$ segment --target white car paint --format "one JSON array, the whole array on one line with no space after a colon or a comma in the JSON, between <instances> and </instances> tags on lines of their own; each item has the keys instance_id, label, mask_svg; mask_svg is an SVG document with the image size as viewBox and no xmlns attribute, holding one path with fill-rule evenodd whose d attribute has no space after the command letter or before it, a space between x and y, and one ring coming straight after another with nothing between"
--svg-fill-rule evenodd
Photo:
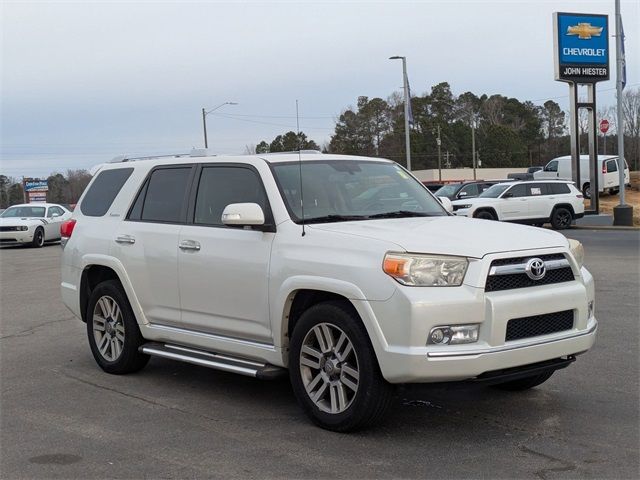
<instances>
[{"instance_id":1,"label":"white car paint","mask_svg":"<svg viewBox=\"0 0 640 480\"><path fill-rule=\"evenodd\" d=\"M287 367L288 357L287 323L292 300L300 289L312 289L339 294L353 304L370 337L383 377L391 383L462 380L490 371L529 364L586 351L594 344L597 321L587 307L594 297L593 278L571 253L567 239L556 232L515 225L492 223L446 215L430 218L405 218L314 224L303 227L292 220L270 168L271 162L297 162L298 155L260 155L161 159L103 165L100 171L131 167L133 171L104 216L94 217L82 214L82 198L72 217L78 222L63 251L61 291L64 303L77 317L82 317L81 282L83 271L94 264L111 268L122 282L144 339L188 346ZM142 183L153 167L176 164L223 163L254 167L262 179L275 225L275 232L125 220ZM561 253L569 260L575 279L565 283L489 293L483 289L493 259ZM470 262L462 285L458 287L410 287L401 285L382 271L383 258L387 252L407 252L466 256ZM505 342L505 327L509 319L569 310L576 312L572 330L533 339ZM432 326L477 323L481 325L479 342L467 345L427 345L427 337ZM302 154L302 161L325 160L356 160L360 157ZM187 241L200 249L183 250L179 246ZM369 161L389 162L385 160L365 158Z\"/></svg>"},{"instance_id":2,"label":"white car paint","mask_svg":"<svg viewBox=\"0 0 640 480\"><path fill-rule=\"evenodd\" d=\"M600 192L609 191L614 191L619 188L618 155L598 155L597 159L598 183ZM543 169L533 173L533 178L537 180L546 180L551 179L572 181L573 177L572 172L571 156L563 156L552 159L548 162ZM584 192L586 187L590 182L590 176L589 155L580 155L580 190ZM625 160L625 171L624 176L626 185L630 184L630 175L628 166Z\"/></svg>"},{"instance_id":3,"label":"white car paint","mask_svg":"<svg viewBox=\"0 0 640 480\"><path fill-rule=\"evenodd\" d=\"M556 206L569 205L573 211L575 219L584 216L584 206L583 195L570 182L548 181L515 181L493 185L492 189L504 188L503 192L496 198L482 196L465 200L457 200L453 202L454 212L457 216L476 217L481 211L490 211L501 221L516 221L526 223L544 223L549 222ZM567 193L552 193L545 189L550 188L554 184L562 184L567 189ZM526 196L510 196L517 189L521 190L525 188ZM537 191L537 194L529 194Z\"/></svg>"},{"instance_id":4,"label":"white car paint","mask_svg":"<svg viewBox=\"0 0 640 480\"><path fill-rule=\"evenodd\" d=\"M61 205L57 204L43 203L34 203L30 204L24 204L14 205L5 210L0 217L0 244L27 244L32 242L37 228L42 228L44 232L44 241L49 241L60 240L60 224L71 217L71 212ZM10 216L13 208L22 208L25 207L42 207L42 216ZM13 230L17 227L26 227L26 230Z\"/></svg>"}]
</instances>

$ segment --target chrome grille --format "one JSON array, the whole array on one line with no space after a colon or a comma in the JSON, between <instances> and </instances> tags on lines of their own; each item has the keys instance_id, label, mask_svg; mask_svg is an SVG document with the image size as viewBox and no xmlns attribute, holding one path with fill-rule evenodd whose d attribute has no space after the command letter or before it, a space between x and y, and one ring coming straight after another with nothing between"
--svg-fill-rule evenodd
<instances>
[{"instance_id":1,"label":"chrome grille","mask_svg":"<svg viewBox=\"0 0 640 480\"><path fill-rule=\"evenodd\" d=\"M545 255L533 255L526 257L517 257L498 259L492 261L489 273L485 285L485 291L489 292L532 287L567 282L574 280L573 271L568 262L564 254L549 254ZM547 266L546 272L543 278L536 280L530 278L525 271L526 262L534 258L538 258L544 261Z\"/></svg>"}]
</instances>

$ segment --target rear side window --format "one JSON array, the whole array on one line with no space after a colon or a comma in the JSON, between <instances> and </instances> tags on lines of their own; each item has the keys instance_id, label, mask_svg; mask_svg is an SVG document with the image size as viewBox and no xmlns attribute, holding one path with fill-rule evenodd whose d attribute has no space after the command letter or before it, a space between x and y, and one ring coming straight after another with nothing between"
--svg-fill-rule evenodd
<instances>
[{"instance_id":1,"label":"rear side window","mask_svg":"<svg viewBox=\"0 0 640 480\"><path fill-rule=\"evenodd\" d=\"M84 215L100 217L105 215L111 206L115 198L123 186L134 170L133 168L122 168L118 169L101 171L92 183L84 197L80 206L80 210Z\"/></svg>"},{"instance_id":2,"label":"rear side window","mask_svg":"<svg viewBox=\"0 0 640 480\"><path fill-rule=\"evenodd\" d=\"M552 194L568 194L570 193L570 189L568 184L562 183L551 183L547 185L551 193Z\"/></svg>"},{"instance_id":3,"label":"rear side window","mask_svg":"<svg viewBox=\"0 0 640 480\"><path fill-rule=\"evenodd\" d=\"M154 222L179 223L183 222L183 214L192 166L175 168L162 168L154 170L143 188L138 195L129 216L129 220L138 220Z\"/></svg>"},{"instance_id":4,"label":"rear side window","mask_svg":"<svg viewBox=\"0 0 640 480\"><path fill-rule=\"evenodd\" d=\"M221 219L224 208L230 204L237 203L257 203L268 216L267 198L261 181L256 172L248 168L236 167L205 167L202 171L198 188L195 207L194 223L203 225L224 226Z\"/></svg>"},{"instance_id":5,"label":"rear side window","mask_svg":"<svg viewBox=\"0 0 640 480\"><path fill-rule=\"evenodd\" d=\"M527 185L527 192L529 196L537 196L548 195L548 189L547 191L548 184L542 183L533 183Z\"/></svg>"},{"instance_id":6,"label":"rear side window","mask_svg":"<svg viewBox=\"0 0 640 480\"><path fill-rule=\"evenodd\" d=\"M616 160L608 160L606 163L607 174L608 173L618 172L617 166L617 164Z\"/></svg>"}]
</instances>

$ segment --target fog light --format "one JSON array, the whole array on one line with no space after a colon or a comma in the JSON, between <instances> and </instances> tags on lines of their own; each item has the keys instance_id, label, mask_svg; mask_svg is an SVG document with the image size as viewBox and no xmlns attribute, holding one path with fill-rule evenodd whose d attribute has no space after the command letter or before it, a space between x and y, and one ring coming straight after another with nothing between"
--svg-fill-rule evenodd
<instances>
[{"instance_id":1,"label":"fog light","mask_svg":"<svg viewBox=\"0 0 640 480\"><path fill-rule=\"evenodd\" d=\"M593 317L594 315L594 301L589 301L588 304L588 317L589 319Z\"/></svg>"},{"instance_id":2,"label":"fog light","mask_svg":"<svg viewBox=\"0 0 640 480\"><path fill-rule=\"evenodd\" d=\"M478 342L479 324L470 324L468 325L444 326L435 327L431 329L427 343L430 344L461 344Z\"/></svg>"}]
</instances>

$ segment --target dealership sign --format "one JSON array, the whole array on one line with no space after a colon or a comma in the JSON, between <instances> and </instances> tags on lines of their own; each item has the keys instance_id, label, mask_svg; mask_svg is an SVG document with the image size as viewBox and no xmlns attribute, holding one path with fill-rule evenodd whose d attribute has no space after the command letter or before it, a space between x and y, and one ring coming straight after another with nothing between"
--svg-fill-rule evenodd
<instances>
[{"instance_id":1,"label":"dealership sign","mask_svg":"<svg viewBox=\"0 0 640 480\"><path fill-rule=\"evenodd\" d=\"M595 14L562 13L558 12L553 14L554 30L554 54L555 80L579 83L593 83L609 79L609 46L608 15Z\"/></svg>"},{"instance_id":2,"label":"dealership sign","mask_svg":"<svg viewBox=\"0 0 640 480\"><path fill-rule=\"evenodd\" d=\"M48 192L48 185L47 180L25 179L24 182L24 190L27 192Z\"/></svg>"}]
</instances>

